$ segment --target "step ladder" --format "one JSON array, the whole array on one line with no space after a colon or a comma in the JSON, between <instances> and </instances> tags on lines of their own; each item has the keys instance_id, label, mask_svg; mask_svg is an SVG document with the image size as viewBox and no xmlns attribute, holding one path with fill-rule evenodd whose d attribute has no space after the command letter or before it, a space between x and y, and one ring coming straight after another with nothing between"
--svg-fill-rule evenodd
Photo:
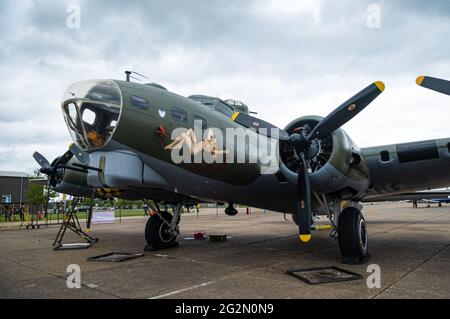
<instances>
[{"instance_id":1,"label":"step ladder","mask_svg":"<svg viewBox=\"0 0 450 319\"><path fill-rule=\"evenodd\" d=\"M82 199L77 197L73 199L71 205L68 212L64 218L63 222L58 232L53 244L54 250L74 249L89 248L93 243L98 242L98 238L94 238L85 233L82 229L78 217L76 208L78 204ZM66 233L67 229L72 231L86 242L80 243L63 244L62 241Z\"/></svg>"}]
</instances>

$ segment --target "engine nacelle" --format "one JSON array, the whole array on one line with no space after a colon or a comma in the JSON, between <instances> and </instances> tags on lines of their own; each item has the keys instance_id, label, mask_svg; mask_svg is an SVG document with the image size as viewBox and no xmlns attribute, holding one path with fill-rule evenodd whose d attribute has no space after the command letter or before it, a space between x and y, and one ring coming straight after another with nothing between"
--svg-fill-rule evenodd
<instances>
[{"instance_id":1,"label":"engine nacelle","mask_svg":"<svg viewBox=\"0 0 450 319\"><path fill-rule=\"evenodd\" d=\"M317 139L313 140L310 148L306 156L310 165L311 171L309 175L310 179L311 187L314 192L330 194L330 193L337 194L343 199L347 199L356 197L366 191L369 185L369 170L366 161L362 156L359 148L341 128L334 131L331 135L319 140ZM280 169L288 181L297 184L297 171L301 163L294 146L284 142L280 142ZM296 119L289 124L284 130L290 134L304 128L311 130L323 118L318 116L307 116Z\"/></svg>"},{"instance_id":2,"label":"engine nacelle","mask_svg":"<svg viewBox=\"0 0 450 319\"><path fill-rule=\"evenodd\" d=\"M57 192L81 197L90 197L92 193L91 189L87 182L87 173L85 173L68 169L62 169L59 177L57 180L57 185L55 185L55 189ZM72 166L74 162L75 163L80 163L75 157L68 162L68 166Z\"/></svg>"}]
</instances>

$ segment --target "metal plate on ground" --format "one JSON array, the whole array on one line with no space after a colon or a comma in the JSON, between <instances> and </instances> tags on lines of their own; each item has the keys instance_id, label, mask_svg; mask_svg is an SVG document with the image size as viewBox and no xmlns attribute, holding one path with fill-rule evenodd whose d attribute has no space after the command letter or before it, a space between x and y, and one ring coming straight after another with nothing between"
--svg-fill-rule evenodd
<instances>
[{"instance_id":1,"label":"metal plate on ground","mask_svg":"<svg viewBox=\"0 0 450 319\"><path fill-rule=\"evenodd\" d=\"M287 271L287 273L309 284L317 284L339 282L354 280L362 279L364 277L362 275L343 269L333 266L329 267L324 267L304 269L291 269Z\"/></svg>"},{"instance_id":2,"label":"metal plate on ground","mask_svg":"<svg viewBox=\"0 0 450 319\"><path fill-rule=\"evenodd\" d=\"M145 254L141 253L129 253L113 252L111 253L110 253L98 256L90 257L86 260L91 261L114 262L120 262L136 258L141 257Z\"/></svg>"},{"instance_id":3,"label":"metal plate on ground","mask_svg":"<svg viewBox=\"0 0 450 319\"><path fill-rule=\"evenodd\" d=\"M227 235L225 234L210 234L209 236L209 240L212 241L226 241L227 239Z\"/></svg>"},{"instance_id":4,"label":"metal plate on ground","mask_svg":"<svg viewBox=\"0 0 450 319\"><path fill-rule=\"evenodd\" d=\"M65 244L60 244L54 247L54 250L63 250L80 249L85 249L91 247L92 244L90 243L69 243Z\"/></svg>"}]
</instances>

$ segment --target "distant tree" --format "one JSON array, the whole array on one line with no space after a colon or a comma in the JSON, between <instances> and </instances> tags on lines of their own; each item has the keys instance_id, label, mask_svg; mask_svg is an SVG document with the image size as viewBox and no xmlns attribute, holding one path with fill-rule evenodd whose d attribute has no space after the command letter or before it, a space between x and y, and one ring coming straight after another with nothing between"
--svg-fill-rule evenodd
<instances>
[{"instance_id":1,"label":"distant tree","mask_svg":"<svg viewBox=\"0 0 450 319\"><path fill-rule=\"evenodd\" d=\"M29 202L35 204L41 204L45 203L47 199L47 195L44 191L44 185L39 184L35 183L30 183L30 184L27 191L27 197Z\"/></svg>"},{"instance_id":2,"label":"distant tree","mask_svg":"<svg viewBox=\"0 0 450 319\"><path fill-rule=\"evenodd\" d=\"M29 202L35 204L45 204L47 200L47 186L37 182L33 182L33 179L40 179L44 177L38 168L33 171L33 175L30 179L29 186L27 192L27 197ZM58 193L50 189L50 199L54 199L54 198L58 197Z\"/></svg>"},{"instance_id":3,"label":"distant tree","mask_svg":"<svg viewBox=\"0 0 450 319\"><path fill-rule=\"evenodd\" d=\"M35 177L39 178L43 177L43 176L39 169L35 169L33 172L33 177Z\"/></svg>"}]
</instances>

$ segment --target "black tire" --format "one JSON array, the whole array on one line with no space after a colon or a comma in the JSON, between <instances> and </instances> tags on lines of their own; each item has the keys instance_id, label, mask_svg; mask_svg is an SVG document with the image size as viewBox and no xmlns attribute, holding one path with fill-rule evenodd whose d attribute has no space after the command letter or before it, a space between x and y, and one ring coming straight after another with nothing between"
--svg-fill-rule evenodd
<instances>
[{"instance_id":1,"label":"black tire","mask_svg":"<svg viewBox=\"0 0 450 319\"><path fill-rule=\"evenodd\" d=\"M229 216L234 216L238 214L238 210L234 208L228 207L225 209L225 213Z\"/></svg>"},{"instance_id":2,"label":"black tire","mask_svg":"<svg viewBox=\"0 0 450 319\"><path fill-rule=\"evenodd\" d=\"M341 212L338 224L338 238L340 251L344 258L354 260L361 261L368 257L368 238L365 220L359 209L352 207L348 207Z\"/></svg>"},{"instance_id":3,"label":"black tire","mask_svg":"<svg viewBox=\"0 0 450 319\"><path fill-rule=\"evenodd\" d=\"M162 221L160 217L156 214L153 214L147 221L145 229L145 237L147 244L155 249L161 249L171 247L173 247L177 236L166 234L165 232L168 228L168 225ZM172 215L166 211L162 211L161 214L164 219L170 223Z\"/></svg>"}]
</instances>

